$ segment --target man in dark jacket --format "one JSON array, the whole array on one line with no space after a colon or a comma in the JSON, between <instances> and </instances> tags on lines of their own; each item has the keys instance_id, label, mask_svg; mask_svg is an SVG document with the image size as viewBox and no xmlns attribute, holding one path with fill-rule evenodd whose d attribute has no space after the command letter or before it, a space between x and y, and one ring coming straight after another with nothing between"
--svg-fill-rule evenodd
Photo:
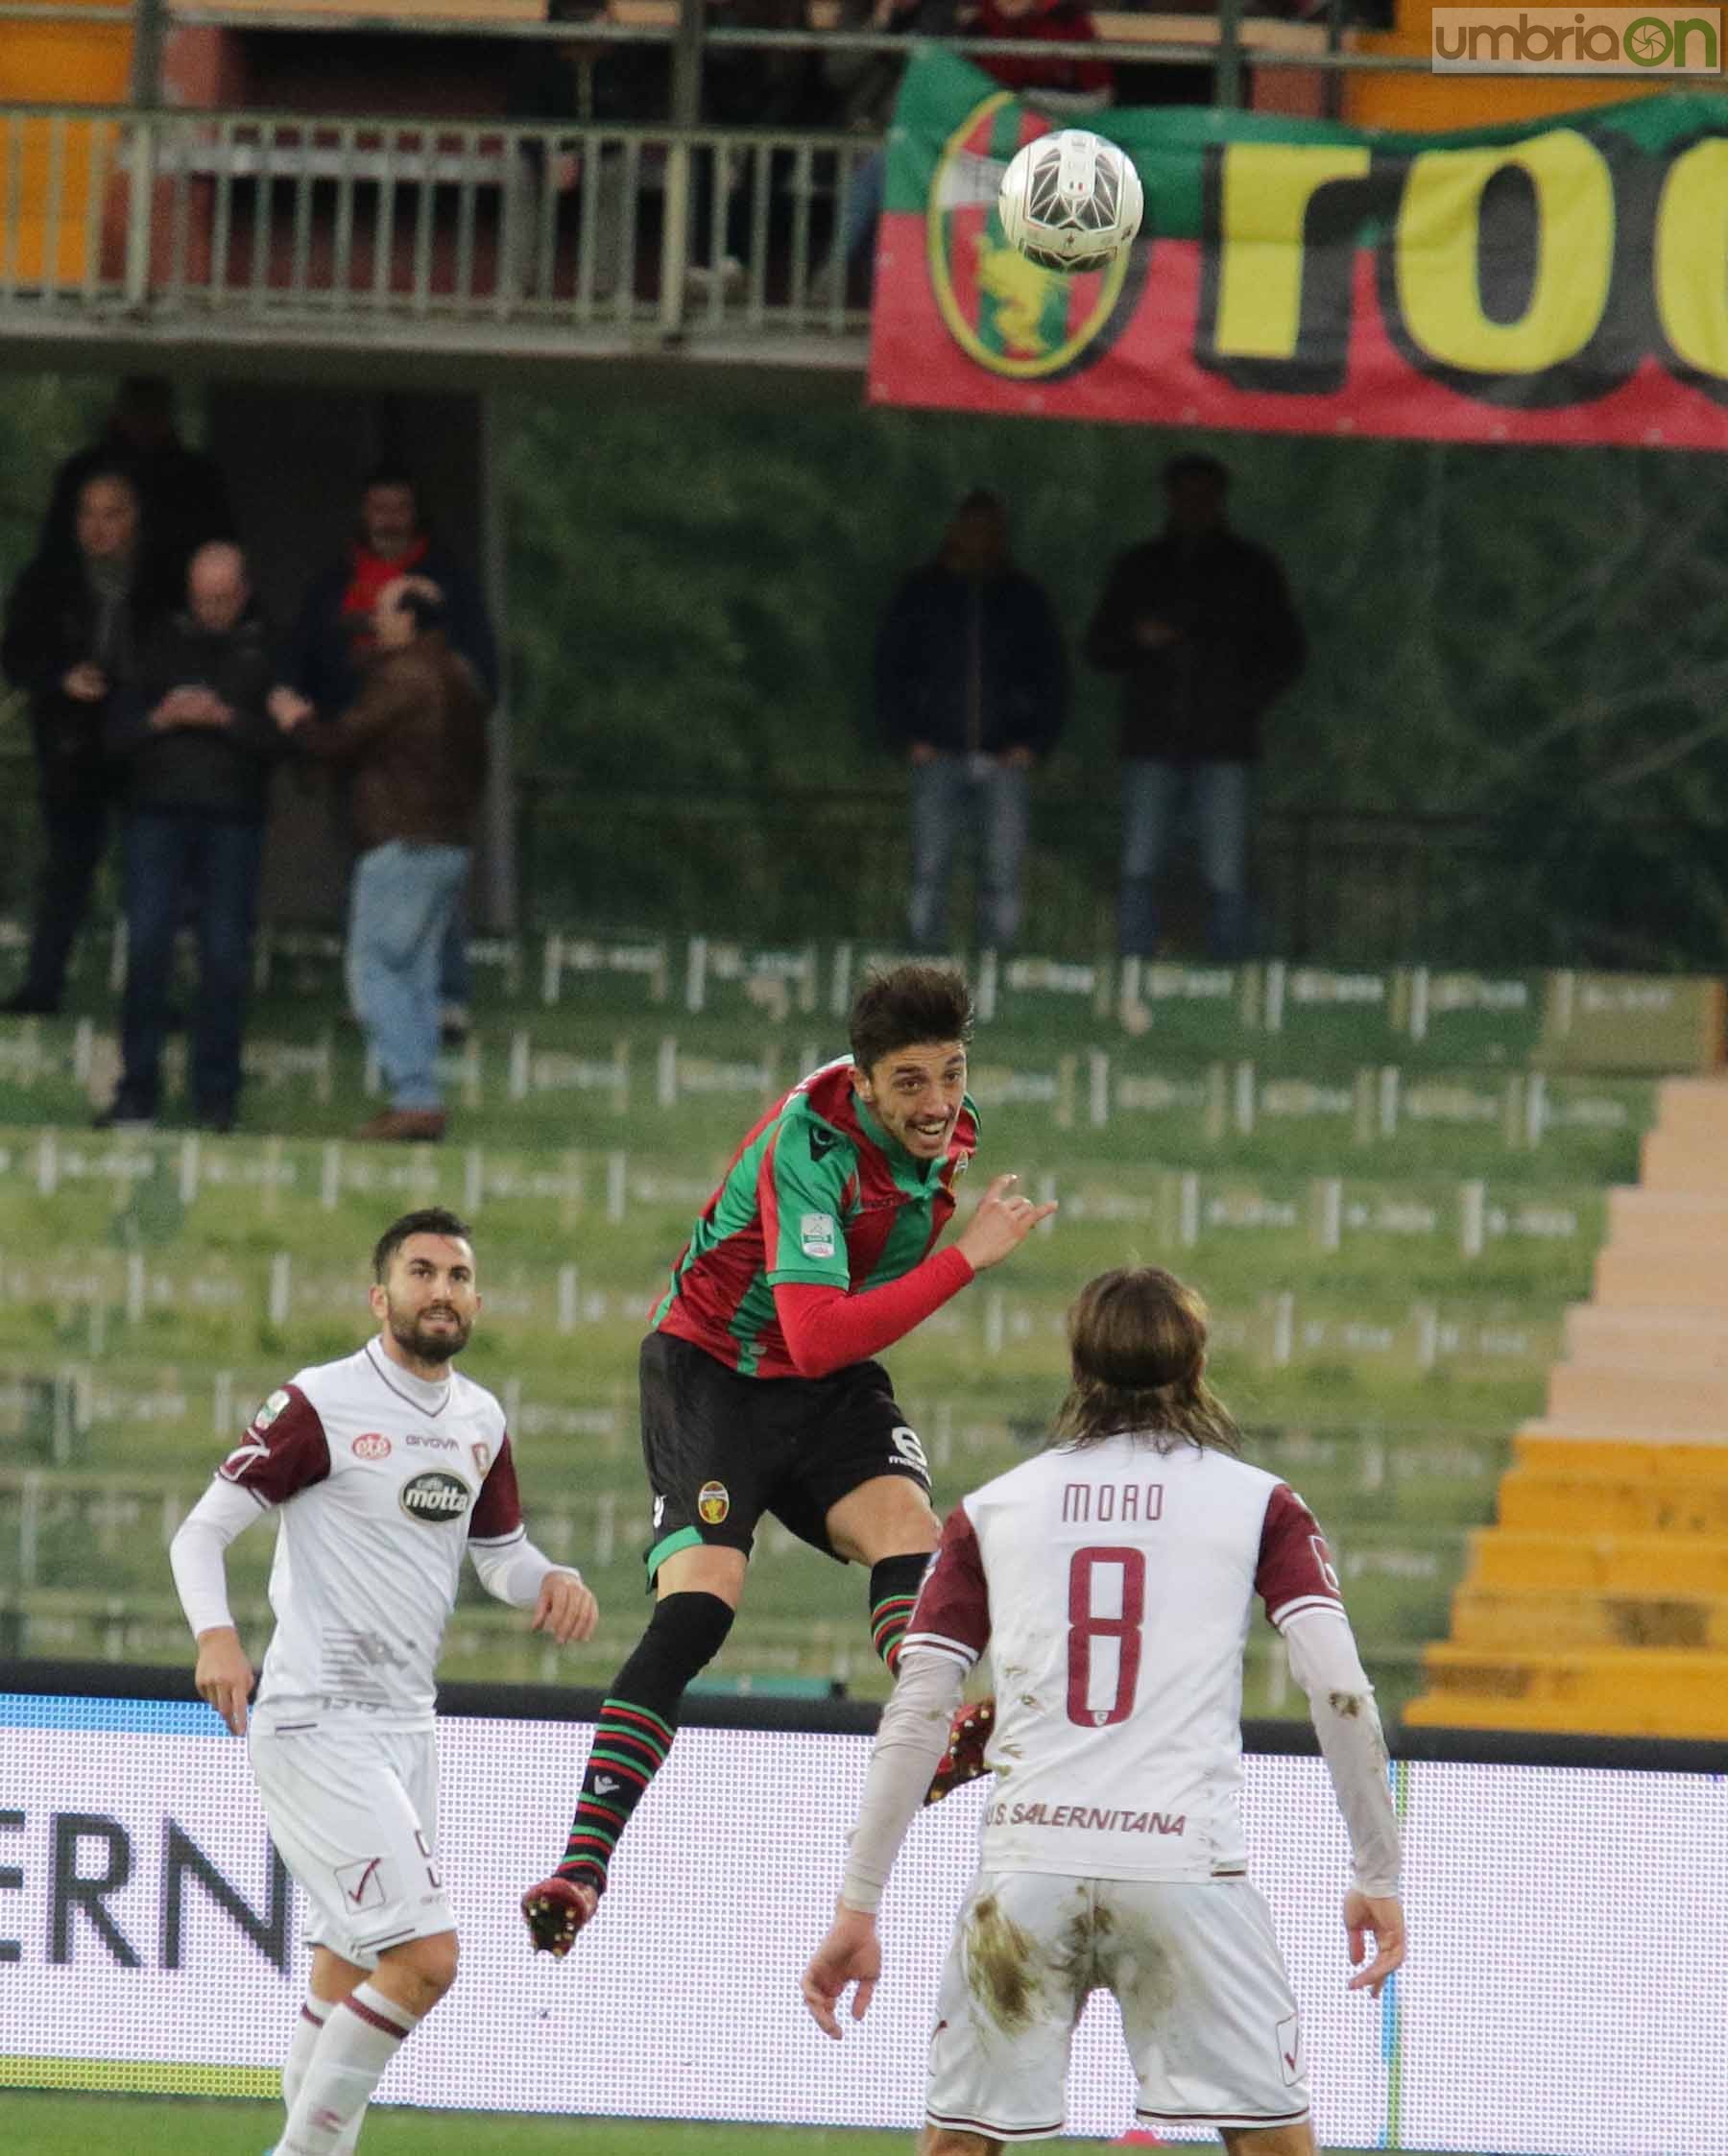
<instances>
[{"instance_id":1,"label":"man in dark jacket","mask_svg":"<svg viewBox=\"0 0 1728 2156\"><path fill-rule=\"evenodd\" d=\"M27 697L45 836L27 969L23 982L1 1008L13 1015L51 1015L60 1009L71 948L85 916L106 842L111 803L111 775L106 755L105 731L114 696L132 677L138 655L162 610L162 594L139 544L139 513L135 488L124 473L111 468L90 470L77 491L71 542L38 553L23 569L10 596L0 646L0 670Z\"/></svg>"},{"instance_id":2,"label":"man in dark jacket","mask_svg":"<svg viewBox=\"0 0 1728 2156\"><path fill-rule=\"evenodd\" d=\"M379 595L392 582L410 575L435 590L443 605L448 644L471 666L491 703L495 702L500 683L499 658L492 624L479 584L440 536L427 527L413 476L402 465L386 460L370 472L361 489L356 528L343 555L312 583L285 655L282 680L326 716L347 709L360 694L362 677L373 648L372 622ZM459 897L441 959L441 997L450 1037L458 1040L466 1029L469 995L466 907Z\"/></svg>"},{"instance_id":3,"label":"man in dark jacket","mask_svg":"<svg viewBox=\"0 0 1728 2156\"><path fill-rule=\"evenodd\" d=\"M306 701L283 686L271 695L272 715L305 753L351 768L350 811L359 851L351 888L347 968L350 998L390 1091L391 1107L362 1127L359 1137L394 1140L436 1140L446 1125L437 1079L440 954L451 914L466 880L487 766L487 692L468 660L450 647L443 594L414 577L388 584L377 597L372 619L373 653L357 701L333 720L320 720Z\"/></svg>"},{"instance_id":4,"label":"man in dark jacket","mask_svg":"<svg viewBox=\"0 0 1728 2156\"><path fill-rule=\"evenodd\" d=\"M1156 880L1182 811L1192 812L1212 903L1211 951L1226 961L1248 956L1253 936L1246 859L1251 772L1260 755L1263 715L1302 671L1308 646L1282 570L1270 551L1232 533L1225 520L1228 470L1211 456L1190 454L1172 459L1164 474L1170 515L1164 535L1129 550L1116 563L1086 639L1086 656L1094 666L1123 675L1122 731L1124 830L1118 930L1124 955L1150 955L1157 945Z\"/></svg>"},{"instance_id":5,"label":"man in dark jacket","mask_svg":"<svg viewBox=\"0 0 1728 2156\"><path fill-rule=\"evenodd\" d=\"M912 785L912 869L907 923L914 947L927 952L945 947L947 889L957 839L969 818L979 835L978 940L981 948L1009 949L1020 927L1020 870L1028 829L1030 770L1054 745L1066 717L1068 674L1060 631L1044 588L1012 562L1005 511L996 496L976 491L962 501L934 561L911 573L893 601L879 634L876 672L877 717L884 737L910 759Z\"/></svg>"},{"instance_id":6,"label":"man in dark jacket","mask_svg":"<svg viewBox=\"0 0 1728 2156\"><path fill-rule=\"evenodd\" d=\"M188 566L186 609L161 627L145 651L135 684L117 700L108 733L122 803L128 957L122 1025L123 1074L113 1104L98 1123L107 1127L145 1124L156 1118L177 932L188 915L195 923L201 971L192 1026L192 1089L195 1118L201 1127L225 1132L233 1126L241 1082L242 1033L271 766L282 750L266 705L274 672L268 635L252 603L244 557L233 543L219 540L200 547Z\"/></svg>"}]
</instances>

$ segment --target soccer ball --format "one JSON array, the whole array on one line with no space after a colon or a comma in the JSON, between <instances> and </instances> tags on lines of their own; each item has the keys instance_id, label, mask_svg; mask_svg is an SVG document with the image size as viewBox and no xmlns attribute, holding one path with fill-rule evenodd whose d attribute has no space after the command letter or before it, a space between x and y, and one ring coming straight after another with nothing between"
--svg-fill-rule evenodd
<instances>
[{"instance_id":1,"label":"soccer ball","mask_svg":"<svg viewBox=\"0 0 1728 2156\"><path fill-rule=\"evenodd\" d=\"M1035 139L1019 150L1004 173L998 192L998 215L1008 243L1034 263L1062 274L1104 270L1132 244L1143 217L1143 192L1133 160L1120 149L1087 130L1069 129Z\"/></svg>"}]
</instances>

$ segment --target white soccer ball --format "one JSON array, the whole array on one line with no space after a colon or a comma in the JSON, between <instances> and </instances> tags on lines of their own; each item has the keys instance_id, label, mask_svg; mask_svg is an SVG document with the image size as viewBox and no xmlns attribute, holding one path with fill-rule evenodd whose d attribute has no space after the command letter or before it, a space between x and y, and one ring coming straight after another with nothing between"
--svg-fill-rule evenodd
<instances>
[{"instance_id":1,"label":"white soccer ball","mask_svg":"<svg viewBox=\"0 0 1728 2156\"><path fill-rule=\"evenodd\" d=\"M1005 170L998 193L998 213L1005 236L1014 248L1039 266L1069 275L1105 269L1134 242L1143 216L1143 191L1132 159L1115 145L1087 130L1068 129L1035 139L1019 150Z\"/></svg>"}]
</instances>

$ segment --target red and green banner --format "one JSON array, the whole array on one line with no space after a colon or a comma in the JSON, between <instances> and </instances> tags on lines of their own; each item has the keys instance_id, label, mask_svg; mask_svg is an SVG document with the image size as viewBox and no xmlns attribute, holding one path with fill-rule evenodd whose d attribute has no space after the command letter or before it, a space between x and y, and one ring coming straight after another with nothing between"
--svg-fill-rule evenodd
<instances>
[{"instance_id":1,"label":"red and green banner","mask_svg":"<svg viewBox=\"0 0 1728 2156\"><path fill-rule=\"evenodd\" d=\"M1001 172L1015 150L1053 123L954 56L930 52L910 66L895 119L878 251L870 382L874 401L1101 420L1465 441L1728 447L1728 96L1666 94L1545 122L1444 134L1398 134L1274 115L1193 108L1111 110L1096 124L1135 157L1148 204L1140 241L1107 273L1068 278L1038 269L1006 245L993 205Z\"/></svg>"}]
</instances>

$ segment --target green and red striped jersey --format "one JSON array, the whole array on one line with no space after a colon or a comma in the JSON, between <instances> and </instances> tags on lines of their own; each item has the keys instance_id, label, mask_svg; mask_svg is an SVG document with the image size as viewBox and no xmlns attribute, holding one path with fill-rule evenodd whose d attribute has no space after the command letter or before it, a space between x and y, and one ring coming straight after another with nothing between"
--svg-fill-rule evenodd
<instances>
[{"instance_id":1,"label":"green and red striped jersey","mask_svg":"<svg viewBox=\"0 0 1728 2156\"><path fill-rule=\"evenodd\" d=\"M954 1183L966 1169L977 1142L978 1117L972 1101L965 1098L945 1156L928 1162L917 1160L887 1133L852 1089L850 1061L842 1057L804 1078L748 1132L674 1266L670 1289L652 1314L653 1327L692 1343L742 1375L768 1377L798 1375L775 1311L774 1286L797 1282L855 1291L881 1286L909 1273L928 1254L955 1210Z\"/></svg>"}]
</instances>

